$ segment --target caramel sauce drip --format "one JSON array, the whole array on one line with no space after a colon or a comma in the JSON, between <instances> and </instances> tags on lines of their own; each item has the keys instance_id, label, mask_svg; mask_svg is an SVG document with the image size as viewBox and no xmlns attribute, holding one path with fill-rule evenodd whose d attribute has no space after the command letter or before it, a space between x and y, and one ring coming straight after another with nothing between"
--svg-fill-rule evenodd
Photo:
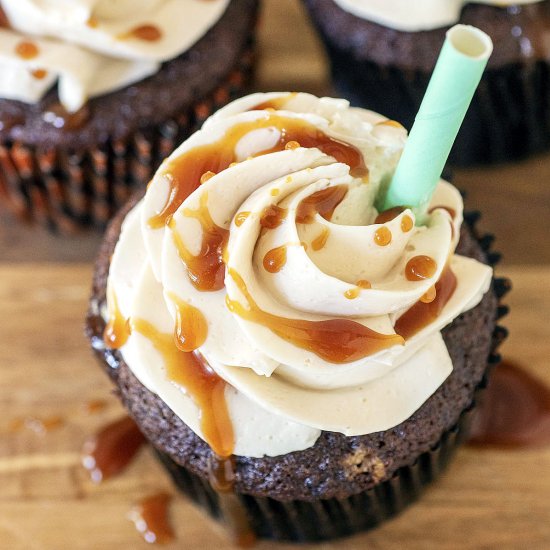
<instances>
[{"instance_id":1,"label":"caramel sauce drip","mask_svg":"<svg viewBox=\"0 0 550 550\"><path fill-rule=\"evenodd\" d=\"M415 304L397 320L394 328L397 334L401 335L406 340L410 338L437 318L446 304L452 296L457 286L457 279L450 267L446 267L435 287L436 296L431 302L426 303L421 300Z\"/></svg>"},{"instance_id":2,"label":"caramel sauce drip","mask_svg":"<svg viewBox=\"0 0 550 550\"><path fill-rule=\"evenodd\" d=\"M172 230L174 241L180 258L187 268L187 273L190 281L197 290L204 292L216 291L224 288L225 267L224 260L224 251L229 238L229 230L219 227L212 219L207 207L207 192L201 196L198 210L184 209L184 215L198 220L202 228L202 236L201 249L198 256L192 255L175 229L175 224L173 218L170 222L169 226Z\"/></svg>"},{"instance_id":3,"label":"caramel sauce drip","mask_svg":"<svg viewBox=\"0 0 550 550\"><path fill-rule=\"evenodd\" d=\"M402 206L398 206L386 210L379 213L375 219L374 224L383 224L391 221L401 214L406 208Z\"/></svg>"},{"instance_id":4,"label":"caramel sauce drip","mask_svg":"<svg viewBox=\"0 0 550 550\"><path fill-rule=\"evenodd\" d=\"M345 297L350 300L355 299L359 296L361 290L365 289L369 289L372 287L370 282L365 280L358 280L355 288L347 290L344 294Z\"/></svg>"},{"instance_id":5,"label":"caramel sauce drip","mask_svg":"<svg viewBox=\"0 0 550 550\"><path fill-rule=\"evenodd\" d=\"M274 229L280 226L288 214L287 210L276 205L270 205L265 207L260 217L260 221L259 222L262 227L266 229Z\"/></svg>"},{"instance_id":6,"label":"caramel sauce drip","mask_svg":"<svg viewBox=\"0 0 550 550\"><path fill-rule=\"evenodd\" d=\"M232 300L226 295L226 302L229 310L244 319L264 326L283 339L302 349L308 350L326 361L334 363L344 363L354 361L395 345L401 345L405 342L401 336L380 334L354 321L347 319L335 319L319 321L314 321L284 318L261 310L253 299L240 275L231 268L228 273L233 279L248 302L249 309L244 308L239 302Z\"/></svg>"},{"instance_id":7,"label":"caramel sauce drip","mask_svg":"<svg viewBox=\"0 0 550 550\"><path fill-rule=\"evenodd\" d=\"M285 105L290 99L294 98L297 94L296 92L292 92L292 93L276 98L263 102L251 108L250 110L283 110Z\"/></svg>"},{"instance_id":8,"label":"caramel sauce drip","mask_svg":"<svg viewBox=\"0 0 550 550\"><path fill-rule=\"evenodd\" d=\"M102 429L95 435L85 441L82 451L82 464L88 471L93 482L98 483L123 471L130 463L146 440L131 417L124 417L109 424Z\"/></svg>"},{"instance_id":9,"label":"caramel sauce drip","mask_svg":"<svg viewBox=\"0 0 550 550\"><path fill-rule=\"evenodd\" d=\"M156 42L161 40L163 36L162 32L157 26L149 24L146 24L136 27L120 38L133 38L149 42Z\"/></svg>"},{"instance_id":10,"label":"caramel sauce drip","mask_svg":"<svg viewBox=\"0 0 550 550\"><path fill-rule=\"evenodd\" d=\"M408 281L421 281L433 277L437 270L437 264L431 257L424 255L418 255L420 256L415 256L408 261L405 268L405 276Z\"/></svg>"},{"instance_id":11,"label":"caramel sauce drip","mask_svg":"<svg viewBox=\"0 0 550 550\"><path fill-rule=\"evenodd\" d=\"M131 520L146 542L151 543L166 544L174 540L175 536L174 531L169 521L168 512L168 507L172 497L166 493L162 492L145 497L134 505L128 514L128 519Z\"/></svg>"},{"instance_id":12,"label":"caramel sauce drip","mask_svg":"<svg viewBox=\"0 0 550 550\"><path fill-rule=\"evenodd\" d=\"M435 285L431 287L430 287L426 293L419 300L423 303L430 303L434 301L437 295L437 293Z\"/></svg>"},{"instance_id":13,"label":"caramel sauce drip","mask_svg":"<svg viewBox=\"0 0 550 550\"><path fill-rule=\"evenodd\" d=\"M40 51L37 45L30 41L23 41L18 43L15 49L15 53L20 57L27 60L33 59L39 55Z\"/></svg>"},{"instance_id":14,"label":"caramel sauce drip","mask_svg":"<svg viewBox=\"0 0 550 550\"><path fill-rule=\"evenodd\" d=\"M410 216L406 215L402 217L401 224L401 230L405 233L411 231L414 225L413 219Z\"/></svg>"},{"instance_id":15,"label":"caramel sauce drip","mask_svg":"<svg viewBox=\"0 0 550 550\"><path fill-rule=\"evenodd\" d=\"M312 249L315 251L318 251L325 247L327 241L330 234L330 231L328 227L323 227L320 234L311 242Z\"/></svg>"},{"instance_id":16,"label":"caramel sauce drip","mask_svg":"<svg viewBox=\"0 0 550 550\"><path fill-rule=\"evenodd\" d=\"M496 367L491 374L488 386L483 395L480 404L474 413L469 444L479 446L492 446L506 448L524 448L550 445L550 389L515 363L505 361Z\"/></svg>"},{"instance_id":17,"label":"caramel sauce drip","mask_svg":"<svg viewBox=\"0 0 550 550\"><path fill-rule=\"evenodd\" d=\"M239 227L244 223L251 213L247 211L243 211L236 214L234 221L236 226Z\"/></svg>"},{"instance_id":18,"label":"caramel sauce drip","mask_svg":"<svg viewBox=\"0 0 550 550\"><path fill-rule=\"evenodd\" d=\"M232 454L234 443L234 435L225 397L226 382L216 374L206 362L196 353L183 352L175 346L173 335L160 333L152 324L142 319L131 318L132 329L140 333L150 340L154 347L162 356L167 373L169 379L182 386L191 397L199 409L201 417L201 429L205 439L213 450L220 456L228 456Z\"/></svg>"},{"instance_id":19,"label":"caramel sauce drip","mask_svg":"<svg viewBox=\"0 0 550 550\"><path fill-rule=\"evenodd\" d=\"M348 185L337 185L316 192L302 200L298 206L296 213L296 222L303 224L310 224L314 223L316 214L321 215L325 220L330 221L336 208L344 199L348 191Z\"/></svg>"},{"instance_id":20,"label":"caramel sauce drip","mask_svg":"<svg viewBox=\"0 0 550 550\"><path fill-rule=\"evenodd\" d=\"M31 73L34 79L40 80L44 79L47 75L48 74L46 70L42 69L37 69L32 71L31 72Z\"/></svg>"},{"instance_id":21,"label":"caramel sauce drip","mask_svg":"<svg viewBox=\"0 0 550 550\"><path fill-rule=\"evenodd\" d=\"M194 351L204 344L208 333L208 325L206 319L200 310L182 300L172 292L167 295L173 303L176 309L176 323L174 337L176 347L183 352L190 352Z\"/></svg>"},{"instance_id":22,"label":"caramel sauce drip","mask_svg":"<svg viewBox=\"0 0 550 550\"><path fill-rule=\"evenodd\" d=\"M284 150L287 143L291 141L298 141L302 147L317 147L323 152L350 166L352 175L366 176L368 172L361 153L357 148L327 135L314 126L302 120L266 114L265 118L238 124L229 129L223 137L213 143L195 147L170 162L163 172L170 184L169 198L160 213L150 218L148 223L151 228L161 228L186 198L199 186L201 176L208 171L219 173L236 161L235 148L241 138L251 131L263 128L277 128L281 136L278 143L272 148L262 151L258 155Z\"/></svg>"},{"instance_id":23,"label":"caramel sauce drip","mask_svg":"<svg viewBox=\"0 0 550 550\"><path fill-rule=\"evenodd\" d=\"M266 253L263 259L263 265L264 269L270 273L277 273L283 268L286 263L287 259L287 245L282 245L284 246L277 247L271 250Z\"/></svg>"},{"instance_id":24,"label":"caramel sauce drip","mask_svg":"<svg viewBox=\"0 0 550 550\"><path fill-rule=\"evenodd\" d=\"M374 242L379 246L386 246L390 244L392 240L392 234L390 230L386 226L382 226L375 231L374 236Z\"/></svg>"},{"instance_id":25,"label":"caramel sauce drip","mask_svg":"<svg viewBox=\"0 0 550 550\"><path fill-rule=\"evenodd\" d=\"M212 487L218 494L220 507L224 521L236 545L241 548L250 548L255 544L256 537L252 529L244 506L234 492L235 476L235 456L226 457L212 456L209 467L209 480Z\"/></svg>"},{"instance_id":26,"label":"caramel sauce drip","mask_svg":"<svg viewBox=\"0 0 550 550\"><path fill-rule=\"evenodd\" d=\"M112 349L119 349L126 343L130 334L130 327L126 318L122 314L119 309L117 296L110 285L108 287L108 298L107 302L108 306L108 320L103 333L103 339L106 346Z\"/></svg>"}]
</instances>

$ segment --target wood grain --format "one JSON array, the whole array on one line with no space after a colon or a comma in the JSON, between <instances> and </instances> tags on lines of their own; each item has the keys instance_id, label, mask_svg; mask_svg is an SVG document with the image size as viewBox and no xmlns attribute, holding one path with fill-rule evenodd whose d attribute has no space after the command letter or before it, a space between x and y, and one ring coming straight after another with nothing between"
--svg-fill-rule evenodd
<instances>
[{"instance_id":1,"label":"wood grain","mask_svg":"<svg viewBox=\"0 0 550 550\"><path fill-rule=\"evenodd\" d=\"M550 264L550 252L544 220L550 215L550 153L518 164L457 171L455 182L459 187L468 191L467 207L481 210L484 214L483 224L486 229L498 235L500 248L504 254L505 262L513 263ZM320 95L335 95L330 85L328 64L323 49L300 0L265 0L259 31L259 61L256 80L252 89L259 91L286 90L306 91ZM100 234L89 232L70 237L52 235L40 227L22 226L0 207L0 261L56 260L61 261L89 261L93 259L100 239Z\"/></svg>"},{"instance_id":2,"label":"wood grain","mask_svg":"<svg viewBox=\"0 0 550 550\"><path fill-rule=\"evenodd\" d=\"M97 487L91 483L79 464L79 451L85 436L122 412L109 383L92 356L82 332L91 272L90 265L38 263L0 266L0 457L0 547L12 550L35 549L147 548L125 516L134 501L161 488L173 492L167 477L147 448L124 474ZM550 547L550 448L509 452L462 449L448 471L413 507L376 531L318 548L344 549L381 548L387 549L526 548L541 549ZM513 314L505 323L513 333L504 348L505 356L520 361L528 370L550 384L550 372L547 361L550 351L546 322L550 314L550 267L509 267L503 272L513 278L515 289L509 299ZM221 528L198 512L185 498L177 496L171 511L178 539L166 548L233 549ZM10 423L27 416L64 418L64 425L42 436L26 429L9 434ZM109 398L108 408L97 414L86 413L85 405L90 399ZM265 542L258 545L258 550L286 547Z\"/></svg>"}]
</instances>

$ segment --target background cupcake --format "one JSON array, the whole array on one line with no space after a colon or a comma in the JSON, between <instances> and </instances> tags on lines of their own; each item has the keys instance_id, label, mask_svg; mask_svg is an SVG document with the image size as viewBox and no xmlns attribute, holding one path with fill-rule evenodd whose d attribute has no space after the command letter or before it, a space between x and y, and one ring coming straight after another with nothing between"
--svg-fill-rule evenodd
<instances>
[{"instance_id":1,"label":"background cupcake","mask_svg":"<svg viewBox=\"0 0 550 550\"><path fill-rule=\"evenodd\" d=\"M257 0L153 0L138 2L79 1L69 3L4 0L1 4L2 26L0 30L0 193L2 201L21 217L40 220L53 228L70 231L82 226L103 226L136 186L145 184L166 155L213 111L243 89L251 73L253 61L253 38L257 8Z\"/></svg>"},{"instance_id":2,"label":"background cupcake","mask_svg":"<svg viewBox=\"0 0 550 550\"><path fill-rule=\"evenodd\" d=\"M88 335L105 368L115 382L125 405L156 449L180 488L215 514L239 525L244 517L258 536L286 540L320 540L357 532L396 514L442 469L463 436L468 415L493 355L497 303L484 253L470 229L462 227L462 198L453 187L442 181L432 199L428 226L416 229L411 209L393 210L379 216L373 205L381 183L393 172L404 142L404 130L379 115L349 108L347 102L298 94L258 94L236 101L220 111L163 163L142 201L131 203L112 223L98 259L88 322ZM445 268L449 256L456 278ZM420 274L410 279L407 265ZM429 275L418 262L431 266Z\"/></svg>"},{"instance_id":3,"label":"background cupcake","mask_svg":"<svg viewBox=\"0 0 550 550\"><path fill-rule=\"evenodd\" d=\"M330 59L333 79L340 93L354 103L383 113L410 128L423 96L441 44L449 27L457 22L478 26L492 37L495 49L451 154L451 161L456 164L472 164L517 159L546 148L550 141L548 63L548 51L545 38L550 31L550 2L532 0L495 2L488 0L469 4L462 0L422 0L413 4L404 0L304 0L321 35Z\"/></svg>"}]
</instances>

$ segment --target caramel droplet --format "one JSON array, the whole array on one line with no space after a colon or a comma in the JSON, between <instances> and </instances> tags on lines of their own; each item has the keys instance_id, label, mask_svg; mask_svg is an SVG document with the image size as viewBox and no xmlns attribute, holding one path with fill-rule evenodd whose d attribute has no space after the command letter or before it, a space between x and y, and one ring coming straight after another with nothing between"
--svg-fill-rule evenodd
<instances>
[{"instance_id":1,"label":"caramel droplet","mask_svg":"<svg viewBox=\"0 0 550 550\"><path fill-rule=\"evenodd\" d=\"M270 205L263 209L260 219L260 225L267 229L274 229L280 226L287 214L287 210L280 207L276 205Z\"/></svg>"},{"instance_id":2,"label":"caramel droplet","mask_svg":"<svg viewBox=\"0 0 550 550\"><path fill-rule=\"evenodd\" d=\"M405 275L408 281L418 281L428 279L434 276L437 270L437 264L431 257L423 255L412 257L407 263L405 269Z\"/></svg>"},{"instance_id":3,"label":"caramel droplet","mask_svg":"<svg viewBox=\"0 0 550 550\"><path fill-rule=\"evenodd\" d=\"M23 59L33 59L39 55L39 49L37 45L32 42L28 41L23 41L18 43L15 49L16 54Z\"/></svg>"},{"instance_id":4,"label":"caramel droplet","mask_svg":"<svg viewBox=\"0 0 550 550\"><path fill-rule=\"evenodd\" d=\"M428 290L420 299L421 302L427 304L432 302L435 300L437 293L435 285L431 287Z\"/></svg>"},{"instance_id":5,"label":"caramel droplet","mask_svg":"<svg viewBox=\"0 0 550 550\"><path fill-rule=\"evenodd\" d=\"M167 295L176 307L176 322L174 338L177 348L184 352L190 352L194 351L204 344L208 333L208 325L206 319L200 310L182 300L172 292Z\"/></svg>"},{"instance_id":6,"label":"caramel droplet","mask_svg":"<svg viewBox=\"0 0 550 550\"><path fill-rule=\"evenodd\" d=\"M234 221L236 226L239 227L243 224L250 214L251 213L247 211L243 211L236 214Z\"/></svg>"},{"instance_id":7,"label":"caramel droplet","mask_svg":"<svg viewBox=\"0 0 550 550\"><path fill-rule=\"evenodd\" d=\"M392 232L386 227L384 226L377 229L374 234L374 242L379 246L386 246L390 244L392 240Z\"/></svg>"},{"instance_id":8,"label":"caramel droplet","mask_svg":"<svg viewBox=\"0 0 550 550\"><path fill-rule=\"evenodd\" d=\"M329 222L333 215L335 210L347 195L348 189L348 185L336 185L338 186L329 187L316 192L301 201L296 211L296 223L309 224L314 223L316 214L318 214Z\"/></svg>"},{"instance_id":9,"label":"caramel droplet","mask_svg":"<svg viewBox=\"0 0 550 550\"><path fill-rule=\"evenodd\" d=\"M32 75L35 79L40 80L44 79L47 75L48 74L46 70L42 69L36 69L31 72Z\"/></svg>"},{"instance_id":10,"label":"caramel droplet","mask_svg":"<svg viewBox=\"0 0 550 550\"><path fill-rule=\"evenodd\" d=\"M128 518L133 522L136 528L146 542L151 543L166 544L174 540L175 537L173 529L169 522L168 515L168 506L172 497L166 493L159 493L144 498L135 504L128 514Z\"/></svg>"},{"instance_id":11,"label":"caramel droplet","mask_svg":"<svg viewBox=\"0 0 550 550\"><path fill-rule=\"evenodd\" d=\"M205 183L214 176L216 175L215 173L211 171L208 171L203 174L202 175L200 179L200 183L203 184Z\"/></svg>"},{"instance_id":12,"label":"caramel droplet","mask_svg":"<svg viewBox=\"0 0 550 550\"><path fill-rule=\"evenodd\" d=\"M323 227L321 232L311 243L312 248L315 252L321 250L325 246L327 241L330 234L330 231L328 227Z\"/></svg>"},{"instance_id":13,"label":"caramel droplet","mask_svg":"<svg viewBox=\"0 0 550 550\"><path fill-rule=\"evenodd\" d=\"M372 286L370 282L366 280L358 280L356 283L357 286L362 289L368 289L372 288Z\"/></svg>"},{"instance_id":14,"label":"caramel droplet","mask_svg":"<svg viewBox=\"0 0 550 550\"><path fill-rule=\"evenodd\" d=\"M275 188L271 190L271 193L270 191L271 196L275 196L279 195L280 191L278 188Z\"/></svg>"},{"instance_id":15,"label":"caramel droplet","mask_svg":"<svg viewBox=\"0 0 550 550\"><path fill-rule=\"evenodd\" d=\"M355 299L359 296L360 290L359 288L354 288L346 291L344 294L345 297L350 300Z\"/></svg>"},{"instance_id":16,"label":"caramel droplet","mask_svg":"<svg viewBox=\"0 0 550 550\"><path fill-rule=\"evenodd\" d=\"M129 32L128 37L133 37L144 41L153 42L159 41L162 37L162 31L157 27L153 25L147 24L145 25L139 26L133 29Z\"/></svg>"},{"instance_id":17,"label":"caramel droplet","mask_svg":"<svg viewBox=\"0 0 550 550\"><path fill-rule=\"evenodd\" d=\"M401 221L401 228L404 233L408 232L412 229L414 224L412 219L409 215L404 215Z\"/></svg>"},{"instance_id":18,"label":"caramel droplet","mask_svg":"<svg viewBox=\"0 0 550 550\"><path fill-rule=\"evenodd\" d=\"M375 219L374 224L383 224L393 220L402 213L405 209L405 207L397 206L381 212Z\"/></svg>"},{"instance_id":19,"label":"caramel droplet","mask_svg":"<svg viewBox=\"0 0 550 550\"><path fill-rule=\"evenodd\" d=\"M99 22L94 16L90 17L86 23L87 26L91 28L96 28L99 26Z\"/></svg>"},{"instance_id":20,"label":"caramel droplet","mask_svg":"<svg viewBox=\"0 0 550 550\"><path fill-rule=\"evenodd\" d=\"M287 257L287 246L281 246L271 250L266 253L264 257L263 262L264 269L270 273L275 273L279 272L286 263Z\"/></svg>"},{"instance_id":21,"label":"caramel droplet","mask_svg":"<svg viewBox=\"0 0 550 550\"><path fill-rule=\"evenodd\" d=\"M300 148L300 143L296 141L289 141L285 146L285 150L293 150L299 148Z\"/></svg>"},{"instance_id":22,"label":"caramel droplet","mask_svg":"<svg viewBox=\"0 0 550 550\"><path fill-rule=\"evenodd\" d=\"M126 343L130 334L130 327L127 319L123 317L118 305L118 301L115 293L110 285L108 288L108 298L107 302L108 306L108 320L103 334L103 338L106 346L113 349L119 349Z\"/></svg>"}]
</instances>

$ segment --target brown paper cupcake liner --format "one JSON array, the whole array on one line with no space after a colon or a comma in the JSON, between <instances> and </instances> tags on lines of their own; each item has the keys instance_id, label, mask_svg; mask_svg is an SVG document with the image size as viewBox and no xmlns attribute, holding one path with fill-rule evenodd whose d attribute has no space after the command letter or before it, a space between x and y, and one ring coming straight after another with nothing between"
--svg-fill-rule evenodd
<instances>
[{"instance_id":1,"label":"brown paper cupcake liner","mask_svg":"<svg viewBox=\"0 0 550 550\"><path fill-rule=\"evenodd\" d=\"M62 233L73 233L83 228L91 227L103 230L113 215L128 199L134 190L147 184L163 160L185 139L201 126L205 119L221 107L244 92L252 76L255 58L254 41L250 39L239 61L223 82L208 95L189 108L158 125L137 130L124 139L112 140L94 149L70 152L60 148L48 150L15 142L0 144L0 199L19 219L35 222Z\"/></svg>"},{"instance_id":2,"label":"brown paper cupcake liner","mask_svg":"<svg viewBox=\"0 0 550 550\"><path fill-rule=\"evenodd\" d=\"M545 61L528 60L523 64L509 64L496 69L490 69L485 72L451 152L450 163L459 166L477 165L516 160L550 148L550 64ZM413 70L409 71L394 67L383 67L371 62L352 59L349 53L333 45L328 37L320 30L331 64L331 73L334 84L340 95L348 99L354 104L380 113L403 124L407 129L411 128L432 74Z\"/></svg>"}]
</instances>

